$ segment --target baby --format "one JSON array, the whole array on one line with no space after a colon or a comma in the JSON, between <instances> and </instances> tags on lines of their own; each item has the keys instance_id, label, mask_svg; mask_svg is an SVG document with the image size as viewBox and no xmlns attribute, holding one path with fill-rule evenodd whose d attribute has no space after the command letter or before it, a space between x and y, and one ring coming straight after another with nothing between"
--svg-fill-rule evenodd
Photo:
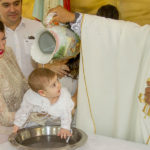
<instances>
[{"instance_id":1,"label":"baby","mask_svg":"<svg viewBox=\"0 0 150 150\"><path fill-rule=\"evenodd\" d=\"M17 112L15 116L14 127L14 132L17 132L18 129L24 127L27 122L28 119L30 114L35 112L40 114L44 113L49 115L50 117L55 118L60 118L61 122L61 128L58 134L61 138L66 138L67 136L71 136L70 128L72 115L71 113L73 109L74 105L73 101L72 101L70 93L65 88L61 88L61 86L60 82L59 82L56 74L48 69L43 68L39 68L35 70L30 74L28 81L29 84L31 89L28 90L25 94L23 98L23 101L20 108Z\"/></svg>"}]
</instances>

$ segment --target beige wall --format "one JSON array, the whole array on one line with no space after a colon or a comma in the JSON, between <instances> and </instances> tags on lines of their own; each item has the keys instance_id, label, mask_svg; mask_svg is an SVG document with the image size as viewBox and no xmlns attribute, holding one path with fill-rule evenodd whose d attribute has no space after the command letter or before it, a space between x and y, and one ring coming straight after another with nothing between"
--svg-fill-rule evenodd
<instances>
[{"instance_id":1,"label":"beige wall","mask_svg":"<svg viewBox=\"0 0 150 150\"><path fill-rule=\"evenodd\" d=\"M145 24L150 24L150 0L71 0L71 5L72 11L77 11L85 13L95 14L98 8L103 5L109 3L115 5L118 9L120 13L120 19L132 21L138 23L142 25Z\"/></svg>"},{"instance_id":2,"label":"beige wall","mask_svg":"<svg viewBox=\"0 0 150 150\"><path fill-rule=\"evenodd\" d=\"M101 5L109 4L111 3L116 4L116 0L71 0L71 7L72 11L76 12L75 11L86 13L95 14L99 7L103 6Z\"/></svg>"},{"instance_id":3,"label":"beige wall","mask_svg":"<svg viewBox=\"0 0 150 150\"><path fill-rule=\"evenodd\" d=\"M142 25L146 24L150 24L150 0L119 0L121 1L119 7L121 15L121 19L132 21L138 23Z\"/></svg>"}]
</instances>

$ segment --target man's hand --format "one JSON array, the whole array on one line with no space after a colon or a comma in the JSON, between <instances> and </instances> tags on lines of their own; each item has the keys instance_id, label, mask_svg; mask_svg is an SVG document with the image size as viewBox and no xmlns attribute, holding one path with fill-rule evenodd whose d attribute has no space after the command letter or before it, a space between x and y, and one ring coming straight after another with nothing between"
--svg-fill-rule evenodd
<instances>
[{"instance_id":1,"label":"man's hand","mask_svg":"<svg viewBox=\"0 0 150 150\"><path fill-rule=\"evenodd\" d=\"M68 74L69 70L70 71L68 66L66 64L68 60L64 60L64 61L57 62L50 64L45 64L44 67L48 69L49 69L54 72L60 77L62 77ZM42 68L43 66L39 64L39 66L37 67Z\"/></svg>"},{"instance_id":2,"label":"man's hand","mask_svg":"<svg viewBox=\"0 0 150 150\"><path fill-rule=\"evenodd\" d=\"M145 102L150 105L150 81L147 81L147 87L145 89Z\"/></svg>"},{"instance_id":3,"label":"man's hand","mask_svg":"<svg viewBox=\"0 0 150 150\"><path fill-rule=\"evenodd\" d=\"M65 140L68 136L72 136L71 132L69 130L61 128L58 134L58 136L60 136L62 140L64 138Z\"/></svg>"},{"instance_id":4,"label":"man's hand","mask_svg":"<svg viewBox=\"0 0 150 150\"><path fill-rule=\"evenodd\" d=\"M51 67L49 69L56 73L59 77L62 77L68 74L69 70L70 71L68 66L64 64L59 64L61 65L51 65Z\"/></svg>"},{"instance_id":5,"label":"man's hand","mask_svg":"<svg viewBox=\"0 0 150 150\"><path fill-rule=\"evenodd\" d=\"M19 127L15 125L14 125L13 129L13 133L16 133L19 129Z\"/></svg>"},{"instance_id":6,"label":"man's hand","mask_svg":"<svg viewBox=\"0 0 150 150\"><path fill-rule=\"evenodd\" d=\"M56 15L54 16L50 22L50 24L54 23L55 25L56 22L65 23L70 22L74 22L75 20L75 14L71 12L70 12L61 6L58 6L55 8L50 9L48 13L56 13Z\"/></svg>"}]
</instances>

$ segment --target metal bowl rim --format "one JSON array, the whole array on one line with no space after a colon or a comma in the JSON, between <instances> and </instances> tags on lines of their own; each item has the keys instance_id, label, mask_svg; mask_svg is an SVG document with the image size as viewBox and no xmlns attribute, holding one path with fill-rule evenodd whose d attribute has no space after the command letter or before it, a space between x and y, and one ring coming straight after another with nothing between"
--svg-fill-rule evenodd
<instances>
[{"instance_id":1,"label":"metal bowl rim","mask_svg":"<svg viewBox=\"0 0 150 150\"><path fill-rule=\"evenodd\" d=\"M72 129L77 129L81 134L81 135L85 137L83 138L81 138L81 140L74 144L70 145L69 144L60 148L61 147L57 148L42 148L42 150L51 150L49 149L54 150L58 150L66 148L64 149L68 150L75 149L81 146L86 142L88 138L87 134L80 129L72 127L74 128ZM15 140L18 133L13 133L9 136L8 140L11 144L17 147L18 149L23 148L23 150L39 150L37 149L41 150L41 148L30 148L32 147L22 145ZM60 126L33 126L31 127L30 128L30 129L39 128L49 128L47 127L54 128L60 128ZM24 129L20 129L19 132L24 131L22 130L27 130L27 128L22 128Z\"/></svg>"}]
</instances>

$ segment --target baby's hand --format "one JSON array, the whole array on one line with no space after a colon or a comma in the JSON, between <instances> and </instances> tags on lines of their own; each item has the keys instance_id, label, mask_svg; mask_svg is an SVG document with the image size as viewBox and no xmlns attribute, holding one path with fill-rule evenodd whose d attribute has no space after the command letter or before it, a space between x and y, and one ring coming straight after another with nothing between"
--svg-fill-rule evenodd
<instances>
[{"instance_id":1,"label":"baby's hand","mask_svg":"<svg viewBox=\"0 0 150 150\"><path fill-rule=\"evenodd\" d=\"M63 138L66 139L67 137L68 136L72 136L71 132L69 132L71 131L63 128L61 128L58 134L58 136L60 136L62 140Z\"/></svg>"},{"instance_id":2,"label":"baby's hand","mask_svg":"<svg viewBox=\"0 0 150 150\"><path fill-rule=\"evenodd\" d=\"M16 133L19 129L19 127L15 125L14 125L13 129L13 133Z\"/></svg>"}]
</instances>

